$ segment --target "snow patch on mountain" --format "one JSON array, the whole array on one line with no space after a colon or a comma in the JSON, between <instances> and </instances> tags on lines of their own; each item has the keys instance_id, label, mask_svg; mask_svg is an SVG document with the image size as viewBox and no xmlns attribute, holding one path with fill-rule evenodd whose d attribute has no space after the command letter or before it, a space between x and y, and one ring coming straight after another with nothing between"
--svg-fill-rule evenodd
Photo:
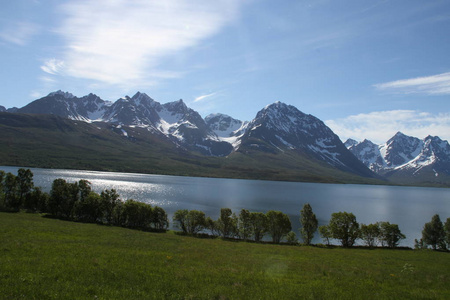
<instances>
[{"instance_id":1,"label":"snow patch on mountain","mask_svg":"<svg viewBox=\"0 0 450 300\"><path fill-rule=\"evenodd\" d=\"M380 145L376 145L367 140L356 144L349 142L348 147L351 152L367 166L374 171L381 174L394 171L410 170L412 175L415 175L425 168L430 167L432 172L437 176L436 168L450 171L450 146L447 141L442 141L441 138L428 136L422 140L414 137L407 136L399 132L384 144Z\"/></svg>"},{"instance_id":2,"label":"snow patch on mountain","mask_svg":"<svg viewBox=\"0 0 450 300\"><path fill-rule=\"evenodd\" d=\"M217 113L215 114L211 114L205 117L205 122L208 127L214 134L219 141L230 143L235 150L240 144L240 138L243 136L247 129L249 122L245 121L241 121L224 114Z\"/></svg>"}]
</instances>

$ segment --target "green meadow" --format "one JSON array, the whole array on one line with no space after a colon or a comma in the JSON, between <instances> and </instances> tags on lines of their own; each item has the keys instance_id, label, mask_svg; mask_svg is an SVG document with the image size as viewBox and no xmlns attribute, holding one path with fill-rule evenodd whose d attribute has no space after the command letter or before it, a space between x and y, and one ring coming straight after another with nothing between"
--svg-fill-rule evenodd
<instances>
[{"instance_id":1,"label":"green meadow","mask_svg":"<svg viewBox=\"0 0 450 300\"><path fill-rule=\"evenodd\" d=\"M7 299L450 299L450 253L427 250L352 249L261 244L184 236L172 232L162 233L153 233L108 226L70 222L42 217L38 214L16 213L0 213L0 298Z\"/></svg>"}]
</instances>

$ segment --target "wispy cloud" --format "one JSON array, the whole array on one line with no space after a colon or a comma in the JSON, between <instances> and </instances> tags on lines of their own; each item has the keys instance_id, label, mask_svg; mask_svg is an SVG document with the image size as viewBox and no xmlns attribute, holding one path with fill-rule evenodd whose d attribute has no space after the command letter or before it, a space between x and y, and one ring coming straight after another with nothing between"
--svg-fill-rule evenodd
<instances>
[{"instance_id":1,"label":"wispy cloud","mask_svg":"<svg viewBox=\"0 0 450 300\"><path fill-rule=\"evenodd\" d=\"M33 90L35 91L31 91L29 95L32 99L36 99L40 98L44 96L44 95L45 94L40 91Z\"/></svg>"},{"instance_id":2,"label":"wispy cloud","mask_svg":"<svg viewBox=\"0 0 450 300\"><path fill-rule=\"evenodd\" d=\"M450 94L450 72L440 74L431 76L400 80L384 83L374 85L377 89L382 90L408 94L414 93L435 94L437 95Z\"/></svg>"},{"instance_id":3,"label":"wispy cloud","mask_svg":"<svg viewBox=\"0 0 450 300\"><path fill-rule=\"evenodd\" d=\"M64 68L65 64L63 61L53 58L46 61L45 61L44 65L41 66L41 69L45 72L49 74L55 75L59 73Z\"/></svg>"},{"instance_id":4,"label":"wispy cloud","mask_svg":"<svg viewBox=\"0 0 450 300\"><path fill-rule=\"evenodd\" d=\"M210 97L211 97L217 94L216 92L212 93L199 96L194 99L194 102L198 102Z\"/></svg>"},{"instance_id":5,"label":"wispy cloud","mask_svg":"<svg viewBox=\"0 0 450 300\"><path fill-rule=\"evenodd\" d=\"M65 21L57 31L64 39L66 43L65 51L60 60L64 61L65 74L73 77L98 81L109 84L132 87L138 85L147 85L158 80L183 76L183 72L162 69L162 63L176 56L182 51L196 46L202 41L216 34L226 25L237 17L240 0L223 0L219 1L197 0L192 1L176 0L169 1L147 0L119 0L115 1L103 0L94 1L84 0L73 0L61 7Z\"/></svg>"},{"instance_id":6,"label":"wispy cloud","mask_svg":"<svg viewBox=\"0 0 450 300\"><path fill-rule=\"evenodd\" d=\"M14 22L0 30L0 39L1 39L9 43L15 44L21 46L28 44L32 37L34 37L40 30L40 26L36 24L29 22Z\"/></svg>"},{"instance_id":7,"label":"wispy cloud","mask_svg":"<svg viewBox=\"0 0 450 300\"><path fill-rule=\"evenodd\" d=\"M327 120L325 123L344 141L348 138L352 138L360 141L364 139L368 139L375 143L383 143L393 136L396 132L400 131L408 135L423 138L429 135L434 135L446 140L450 140L450 113L433 114L414 110L393 110L391 111L385 111L373 112L365 114L352 115L345 118L333 120Z\"/></svg>"}]
</instances>

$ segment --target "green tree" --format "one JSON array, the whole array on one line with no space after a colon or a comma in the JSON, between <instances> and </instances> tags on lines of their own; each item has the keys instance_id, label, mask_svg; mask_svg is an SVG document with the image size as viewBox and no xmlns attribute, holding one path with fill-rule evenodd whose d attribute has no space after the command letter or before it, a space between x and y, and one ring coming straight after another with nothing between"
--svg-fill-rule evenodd
<instances>
[{"instance_id":1,"label":"green tree","mask_svg":"<svg viewBox=\"0 0 450 300\"><path fill-rule=\"evenodd\" d=\"M332 238L340 240L343 247L349 247L353 246L356 240L359 236L359 225L353 213L341 212L333 213L330 220L329 227Z\"/></svg>"},{"instance_id":2,"label":"green tree","mask_svg":"<svg viewBox=\"0 0 450 300\"><path fill-rule=\"evenodd\" d=\"M18 200L21 204L25 204L25 199L30 195L34 186L33 181L33 174L30 169L25 169L21 168L18 170L18 174L16 178L17 183L18 195Z\"/></svg>"},{"instance_id":3,"label":"green tree","mask_svg":"<svg viewBox=\"0 0 450 300\"><path fill-rule=\"evenodd\" d=\"M287 215L279 211L275 211L271 210L271 211L267 212L267 224L268 232L271 234L273 243L278 243L290 232L292 228L290 219Z\"/></svg>"},{"instance_id":4,"label":"green tree","mask_svg":"<svg viewBox=\"0 0 450 300\"><path fill-rule=\"evenodd\" d=\"M164 231L168 228L169 224L167 214L163 208L156 206L153 209L151 222L153 225L154 229L158 230L159 231Z\"/></svg>"},{"instance_id":5,"label":"green tree","mask_svg":"<svg viewBox=\"0 0 450 300\"><path fill-rule=\"evenodd\" d=\"M117 193L115 189L110 189L112 190L105 189L107 190L102 191L100 195L101 200L100 202L102 213L102 222L106 224L113 224L114 213L115 207L121 203L120 197Z\"/></svg>"},{"instance_id":6,"label":"green tree","mask_svg":"<svg viewBox=\"0 0 450 300\"><path fill-rule=\"evenodd\" d=\"M370 225L361 224L360 228L360 232L361 238L365 241L366 245L370 247L374 247L376 246L381 234L381 230L379 222L374 224L368 224Z\"/></svg>"},{"instance_id":7,"label":"green tree","mask_svg":"<svg viewBox=\"0 0 450 300\"><path fill-rule=\"evenodd\" d=\"M204 212L196 210L190 210L187 215L186 229L188 234L195 235L206 228L206 217Z\"/></svg>"},{"instance_id":8,"label":"green tree","mask_svg":"<svg viewBox=\"0 0 450 300\"><path fill-rule=\"evenodd\" d=\"M222 237L226 238L230 238L236 236L238 232L237 227L237 218L235 214L233 214L230 208L221 208L219 220L218 218L217 222L217 226L220 233Z\"/></svg>"},{"instance_id":9,"label":"green tree","mask_svg":"<svg viewBox=\"0 0 450 300\"><path fill-rule=\"evenodd\" d=\"M123 205L122 210L123 226L126 227L144 230L150 229L150 225L152 216L152 209L151 205L133 200L134 199L128 199Z\"/></svg>"},{"instance_id":10,"label":"green tree","mask_svg":"<svg viewBox=\"0 0 450 300\"><path fill-rule=\"evenodd\" d=\"M11 209L15 211L19 210L21 204L20 199L18 195L18 190L17 177L13 174L9 172L5 175L4 184L3 182L4 202L6 208Z\"/></svg>"},{"instance_id":11,"label":"green tree","mask_svg":"<svg viewBox=\"0 0 450 300\"><path fill-rule=\"evenodd\" d=\"M406 238L404 234L402 234L397 224L391 224L388 222L380 222L381 235L380 235L382 243L383 246L387 246L391 248L393 248L397 247L401 239L405 239Z\"/></svg>"},{"instance_id":12,"label":"green tree","mask_svg":"<svg viewBox=\"0 0 450 300\"><path fill-rule=\"evenodd\" d=\"M82 201L87 197L89 196L92 191L91 184L89 181L83 179L79 181L77 187L77 200L81 200Z\"/></svg>"},{"instance_id":13,"label":"green tree","mask_svg":"<svg viewBox=\"0 0 450 300\"><path fill-rule=\"evenodd\" d=\"M49 211L52 215L64 218L70 218L72 213L73 208L78 198L78 183L67 183L64 179L55 179L53 182L48 205Z\"/></svg>"},{"instance_id":14,"label":"green tree","mask_svg":"<svg viewBox=\"0 0 450 300\"><path fill-rule=\"evenodd\" d=\"M445 249L445 232L443 224L440 219L439 215L435 214L432 218L431 222L426 223L422 231L422 239L426 244L431 246L434 250L439 249Z\"/></svg>"},{"instance_id":15,"label":"green tree","mask_svg":"<svg viewBox=\"0 0 450 300\"><path fill-rule=\"evenodd\" d=\"M205 229L208 229L211 233L212 236L219 236L220 234L220 232L218 226L217 221L213 220L212 218L208 216L205 220L206 226L205 224Z\"/></svg>"},{"instance_id":16,"label":"green tree","mask_svg":"<svg viewBox=\"0 0 450 300\"><path fill-rule=\"evenodd\" d=\"M321 225L323 226L319 226L318 231L319 229L319 234L320 234L324 241L326 241L327 245L330 246L330 240L332 237L330 229L328 225Z\"/></svg>"},{"instance_id":17,"label":"green tree","mask_svg":"<svg viewBox=\"0 0 450 300\"><path fill-rule=\"evenodd\" d=\"M33 187L33 189L29 195L25 198L25 202L23 204L24 208L28 210L29 211L33 211L33 212L37 211L44 212L46 211L46 204L48 200L49 195L41 190L41 188L37 187Z\"/></svg>"},{"instance_id":18,"label":"green tree","mask_svg":"<svg viewBox=\"0 0 450 300\"><path fill-rule=\"evenodd\" d=\"M0 194L3 194L4 190L4 180L6 176L6 173L2 170L0 170Z\"/></svg>"},{"instance_id":19,"label":"green tree","mask_svg":"<svg viewBox=\"0 0 450 300\"><path fill-rule=\"evenodd\" d=\"M254 212L250 213L250 221L251 233L255 242L260 242L268 231L268 220L267 215L261 212Z\"/></svg>"},{"instance_id":20,"label":"green tree","mask_svg":"<svg viewBox=\"0 0 450 300\"><path fill-rule=\"evenodd\" d=\"M298 242L295 232L291 231L286 235L286 240L288 244L292 245L296 245Z\"/></svg>"},{"instance_id":21,"label":"green tree","mask_svg":"<svg viewBox=\"0 0 450 300\"><path fill-rule=\"evenodd\" d=\"M187 228L187 218L189 211L186 209L181 209L183 210L178 210L174 213L173 220L176 225L181 229L183 233L187 234L188 233Z\"/></svg>"},{"instance_id":22,"label":"green tree","mask_svg":"<svg viewBox=\"0 0 450 300\"><path fill-rule=\"evenodd\" d=\"M445 238L447 245L448 248L450 248L450 218L447 218L447 219L444 226L445 234L446 237Z\"/></svg>"},{"instance_id":23,"label":"green tree","mask_svg":"<svg viewBox=\"0 0 450 300\"><path fill-rule=\"evenodd\" d=\"M88 195L84 195L82 198L77 200L74 206L73 213L73 218L78 221L85 222L94 223L98 221L101 217L102 212L101 211L101 196L94 192L90 192Z\"/></svg>"},{"instance_id":24,"label":"green tree","mask_svg":"<svg viewBox=\"0 0 450 300\"><path fill-rule=\"evenodd\" d=\"M120 200L116 203L116 204L113 209L112 215L111 222L110 224L116 226L124 226L125 224L125 217L123 212L124 202Z\"/></svg>"},{"instance_id":25,"label":"green tree","mask_svg":"<svg viewBox=\"0 0 450 300\"><path fill-rule=\"evenodd\" d=\"M241 239L246 240L250 237L252 233L251 220L251 214L248 210L244 209L242 209L239 215L238 220L238 229L239 235Z\"/></svg>"},{"instance_id":26,"label":"green tree","mask_svg":"<svg viewBox=\"0 0 450 300\"><path fill-rule=\"evenodd\" d=\"M309 203L306 203L300 213L300 221L301 227L300 232L303 240L306 245L310 245L316 231L317 231L318 225L318 221L315 214L313 212L311 207Z\"/></svg>"},{"instance_id":27,"label":"green tree","mask_svg":"<svg viewBox=\"0 0 450 300\"><path fill-rule=\"evenodd\" d=\"M0 210L4 208L5 208L6 204L4 202L4 180L6 176L6 173L2 170L0 170Z\"/></svg>"},{"instance_id":28,"label":"green tree","mask_svg":"<svg viewBox=\"0 0 450 300\"><path fill-rule=\"evenodd\" d=\"M422 249L426 249L427 247L425 243L424 244L423 239L417 240L416 238L414 241L414 249L418 250Z\"/></svg>"}]
</instances>

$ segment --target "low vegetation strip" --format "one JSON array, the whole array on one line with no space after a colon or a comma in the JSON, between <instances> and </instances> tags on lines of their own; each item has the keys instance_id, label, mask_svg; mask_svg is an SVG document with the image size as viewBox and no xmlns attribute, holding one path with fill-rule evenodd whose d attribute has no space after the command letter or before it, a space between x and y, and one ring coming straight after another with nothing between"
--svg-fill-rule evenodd
<instances>
[{"instance_id":1,"label":"low vegetation strip","mask_svg":"<svg viewBox=\"0 0 450 300\"><path fill-rule=\"evenodd\" d=\"M241 242L235 242L219 239L198 239L169 232L165 234L140 231L117 227L71 222L41 217L37 214L17 213L0 213L0 297L6 299L233 299L412 299L420 298L435 299L450 299L450 264L449 253L426 250L412 250L323 248L307 246L299 247Z\"/></svg>"}]
</instances>

